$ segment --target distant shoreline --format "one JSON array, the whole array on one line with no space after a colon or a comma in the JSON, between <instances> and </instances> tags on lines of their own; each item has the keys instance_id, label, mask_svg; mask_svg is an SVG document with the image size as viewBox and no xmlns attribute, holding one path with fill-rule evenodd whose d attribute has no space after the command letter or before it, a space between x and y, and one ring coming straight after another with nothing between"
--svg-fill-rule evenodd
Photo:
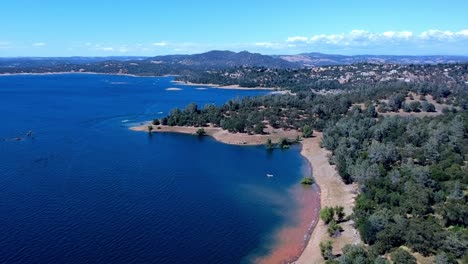
<instances>
[{"instance_id":1,"label":"distant shoreline","mask_svg":"<svg viewBox=\"0 0 468 264\"><path fill-rule=\"evenodd\" d=\"M302 140L301 147L301 154L308 162L314 179L319 188L320 204L318 210L323 207L340 205L344 207L347 215L351 214L354 206L356 189L356 185L346 185L339 176L334 166L330 165L328 161L329 152L320 147L320 142L323 136L322 133L316 132L314 138L306 138ZM358 234L351 221L346 222L342 224L345 230L339 238L329 238L327 231L327 226L320 220L317 212L313 218L309 220L310 226L305 234L304 246L301 251L297 256L292 257L287 261L292 261L299 264L304 263L323 263L324 261L320 253L319 245L321 241L328 240L334 240L334 252L340 253L342 247L346 244L355 244L361 242ZM273 143L277 143L281 138L295 139L300 133L296 131L290 131L278 130L266 135L250 135L243 133L232 133L217 127L207 127L203 128L207 135L212 137L217 141L227 144L249 146L256 146L264 144L269 137ZM141 125L129 128L134 131L148 131L148 126L153 126L153 133L179 133L195 135L199 127L161 126L154 126L149 122ZM265 261L265 259L260 258L259 262ZM264 256L267 258L272 256Z\"/></svg>"},{"instance_id":2,"label":"distant shoreline","mask_svg":"<svg viewBox=\"0 0 468 264\"><path fill-rule=\"evenodd\" d=\"M171 75L153 76L137 75L133 74L113 73L108 73L88 72L83 72L71 71L69 72L54 72L34 73L0 73L0 77L3 76L17 76L30 75L34 76L39 75L37 76L46 75L55 75L76 74L80 74L101 75L106 75L121 76L125 76L139 78L147 78L168 77L174 77L178 75Z\"/></svg>"},{"instance_id":3,"label":"distant shoreline","mask_svg":"<svg viewBox=\"0 0 468 264\"><path fill-rule=\"evenodd\" d=\"M33 76L50 75L55 75L78 74L104 75L125 76L139 78L147 78L170 77L175 77L179 75L174 75L170 74L157 76L158 75L137 75L133 74L113 73L84 72L71 71L69 72L55 72L33 73L0 73L0 77L3 76L22 76L29 75ZM284 93L279 88L261 87L244 87L237 85L219 85L208 83L210 84L194 83L181 81L177 81L173 80L172 83L180 85L189 86L202 86L219 89L234 90L258 90L273 91L277 91L277 93Z\"/></svg>"}]
</instances>

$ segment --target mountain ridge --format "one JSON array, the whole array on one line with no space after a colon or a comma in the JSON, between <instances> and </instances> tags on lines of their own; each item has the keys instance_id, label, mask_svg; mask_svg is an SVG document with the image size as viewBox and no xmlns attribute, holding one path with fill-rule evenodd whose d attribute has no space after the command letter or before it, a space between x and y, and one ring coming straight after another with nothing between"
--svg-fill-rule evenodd
<instances>
[{"instance_id":1,"label":"mountain ridge","mask_svg":"<svg viewBox=\"0 0 468 264\"><path fill-rule=\"evenodd\" d=\"M279 55L280 58L288 61L303 64L303 66L318 66L341 65L346 65L360 63L392 64L430 64L447 63L468 62L468 56L454 55L364 55L351 55L331 54L327 54L315 52L305 53L295 55Z\"/></svg>"},{"instance_id":2,"label":"mountain ridge","mask_svg":"<svg viewBox=\"0 0 468 264\"><path fill-rule=\"evenodd\" d=\"M178 72L184 70L212 70L239 67L257 67L283 69L291 69L313 67L356 64L361 63L386 64L428 64L461 63L468 62L468 56L448 55L428 55L424 56L414 55L351 55L329 54L314 52L291 55L265 55L246 51L236 52L225 50L213 50L208 52L188 55L183 54L154 56L150 57L128 56L84 57L80 56L66 57L16 57L0 58L0 71L7 72L27 71L47 66L47 70L54 71L58 69L67 70L78 70L82 68L108 67L113 66L116 70L127 68L144 67L163 69L159 71L162 74L170 71L165 69L177 69Z\"/></svg>"}]
</instances>

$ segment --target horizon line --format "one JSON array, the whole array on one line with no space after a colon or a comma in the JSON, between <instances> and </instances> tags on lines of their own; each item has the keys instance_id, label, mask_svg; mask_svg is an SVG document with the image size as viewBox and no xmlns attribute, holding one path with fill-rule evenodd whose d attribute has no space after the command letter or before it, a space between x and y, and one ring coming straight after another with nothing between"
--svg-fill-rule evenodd
<instances>
[{"instance_id":1,"label":"horizon line","mask_svg":"<svg viewBox=\"0 0 468 264\"><path fill-rule=\"evenodd\" d=\"M106 55L98 56L77 55L63 56L37 56L31 55L9 56L0 56L0 58L4 59L25 58L114 58L112 57L119 58L125 57L134 58L149 58L163 56L184 56L197 55L204 54L217 51L222 52L228 52L237 53L247 52L253 54L258 54L271 57L276 56L294 56L312 54L317 54L337 56L346 56L350 57L357 56L385 56L408 57L420 57L439 56L462 57L468 57L468 54L426 54L422 55L400 54L364 54L366 53L358 54L349 54L331 53L313 52L315 51L292 54L265 54L258 52L252 52L247 50L237 51L219 49L215 49L204 52L188 53L172 53L156 55L112 55L104 56Z\"/></svg>"}]
</instances>

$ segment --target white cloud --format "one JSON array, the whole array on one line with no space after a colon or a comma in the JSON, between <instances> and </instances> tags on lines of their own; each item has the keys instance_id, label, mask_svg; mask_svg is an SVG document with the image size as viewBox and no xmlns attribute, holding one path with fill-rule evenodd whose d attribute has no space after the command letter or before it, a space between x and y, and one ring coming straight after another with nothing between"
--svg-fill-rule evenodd
<instances>
[{"instance_id":1,"label":"white cloud","mask_svg":"<svg viewBox=\"0 0 468 264\"><path fill-rule=\"evenodd\" d=\"M293 37L289 37L287 40L287 42L305 42L309 39L307 37L301 36L295 36Z\"/></svg>"},{"instance_id":2,"label":"white cloud","mask_svg":"<svg viewBox=\"0 0 468 264\"><path fill-rule=\"evenodd\" d=\"M296 36L287 38L286 42L302 43L303 44L321 44L343 46L365 46L377 44L385 44L389 42L398 42L411 41L415 42L429 40L449 41L447 40L455 41L464 39L468 39L468 30L463 30L456 32L451 31L433 30L425 31L417 35L410 31L388 31L380 33L371 32L369 31L356 29L349 32L350 33L332 34L324 34L314 35L310 37Z\"/></svg>"},{"instance_id":3,"label":"white cloud","mask_svg":"<svg viewBox=\"0 0 468 264\"><path fill-rule=\"evenodd\" d=\"M434 30L429 30L421 33L420 36L421 39L429 39L442 40L451 39L454 35L454 33L450 31Z\"/></svg>"},{"instance_id":4,"label":"white cloud","mask_svg":"<svg viewBox=\"0 0 468 264\"><path fill-rule=\"evenodd\" d=\"M42 42L35 42L37 43L33 43L32 46L37 47L42 47L48 45L46 43Z\"/></svg>"},{"instance_id":5,"label":"white cloud","mask_svg":"<svg viewBox=\"0 0 468 264\"><path fill-rule=\"evenodd\" d=\"M422 39L427 40L437 40L441 41L448 40L456 40L461 39L468 38L468 30L461 30L457 32L449 31L436 30L432 29L432 30L425 31L421 33L419 37Z\"/></svg>"},{"instance_id":6,"label":"white cloud","mask_svg":"<svg viewBox=\"0 0 468 264\"><path fill-rule=\"evenodd\" d=\"M254 46L268 48L274 48L279 46L281 44L270 42L258 42L254 43Z\"/></svg>"},{"instance_id":7,"label":"white cloud","mask_svg":"<svg viewBox=\"0 0 468 264\"><path fill-rule=\"evenodd\" d=\"M408 39L412 37L413 37L413 33L409 31L402 31L398 32L392 31L386 31L388 32L383 32L382 35L383 37L391 39Z\"/></svg>"},{"instance_id":8,"label":"white cloud","mask_svg":"<svg viewBox=\"0 0 468 264\"><path fill-rule=\"evenodd\" d=\"M112 47L98 47L95 49L99 50L104 51L114 51L114 48Z\"/></svg>"},{"instance_id":9,"label":"white cloud","mask_svg":"<svg viewBox=\"0 0 468 264\"><path fill-rule=\"evenodd\" d=\"M468 30L462 30L456 33L458 36L468 37Z\"/></svg>"},{"instance_id":10,"label":"white cloud","mask_svg":"<svg viewBox=\"0 0 468 264\"><path fill-rule=\"evenodd\" d=\"M160 42L157 42L152 44L153 46L160 47L164 47L168 45L168 43L164 41Z\"/></svg>"},{"instance_id":11,"label":"white cloud","mask_svg":"<svg viewBox=\"0 0 468 264\"><path fill-rule=\"evenodd\" d=\"M6 49L10 48L10 44L9 42L1 41L0 42L0 49Z\"/></svg>"}]
</instances>

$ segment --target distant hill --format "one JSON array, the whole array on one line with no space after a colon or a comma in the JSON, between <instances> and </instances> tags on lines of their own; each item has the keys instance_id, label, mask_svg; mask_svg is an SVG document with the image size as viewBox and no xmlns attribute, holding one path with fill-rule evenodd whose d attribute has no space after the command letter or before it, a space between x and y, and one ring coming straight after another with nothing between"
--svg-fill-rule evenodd
<instances>
[{"instance_id":1,"label":"distant hill","mask_svg":"<svg viewBox=\"0 0 468 264\"><path fill-rule=\"evenodd\" d=\"M34 57L0 58L0 73L32 73L55 72L86 72L131 74L148 76L163 75L186 75L195 71L223 70L238 67L259 67L281 69L296 69L315 66L340 65L346 65L359 63L394 64L428 64L447 63L468 62L468 57L460 56L403 56L381 55L361 55L351 56L316 53L307 53L296 55L263 55L258 53L223 51L217 50L199 54L187 55L172 55L149 57L124 56L108 57Z\"/></svg>"},{"instance_id":2,"label":"distant hill","mask_svg":"<svg viewBox=\"0 0 468 264\"><path fill-rule=\"evenodd\" d=\"M301 64L304 66L315 66L338 65L346 65L358 63L397 64L428 64L447 63L468 62L468 56L445 56L441 55L427 56L409 56L401 55L403 56L391 55L357 55L351 56L316 53L303 53L305 54L276 56L291 63Z\"/></svg>"},{"instance_id":3,"label":"distant hill","mask_svg":"<svg viewBox=\"0 0 468 264\"><path fill-rule=\"evenodd\" d=\"M244 66L249 67L283 68L294 68L301 67L303 64L288 61L281 58L243 51L238 53L230 51L220 51L216 50L204 53L191 55L177 55L157 56L150 59L155 63L161 63L178 64L195 67L210 68L227 68Z\"/></svg>"}]
</instances>

